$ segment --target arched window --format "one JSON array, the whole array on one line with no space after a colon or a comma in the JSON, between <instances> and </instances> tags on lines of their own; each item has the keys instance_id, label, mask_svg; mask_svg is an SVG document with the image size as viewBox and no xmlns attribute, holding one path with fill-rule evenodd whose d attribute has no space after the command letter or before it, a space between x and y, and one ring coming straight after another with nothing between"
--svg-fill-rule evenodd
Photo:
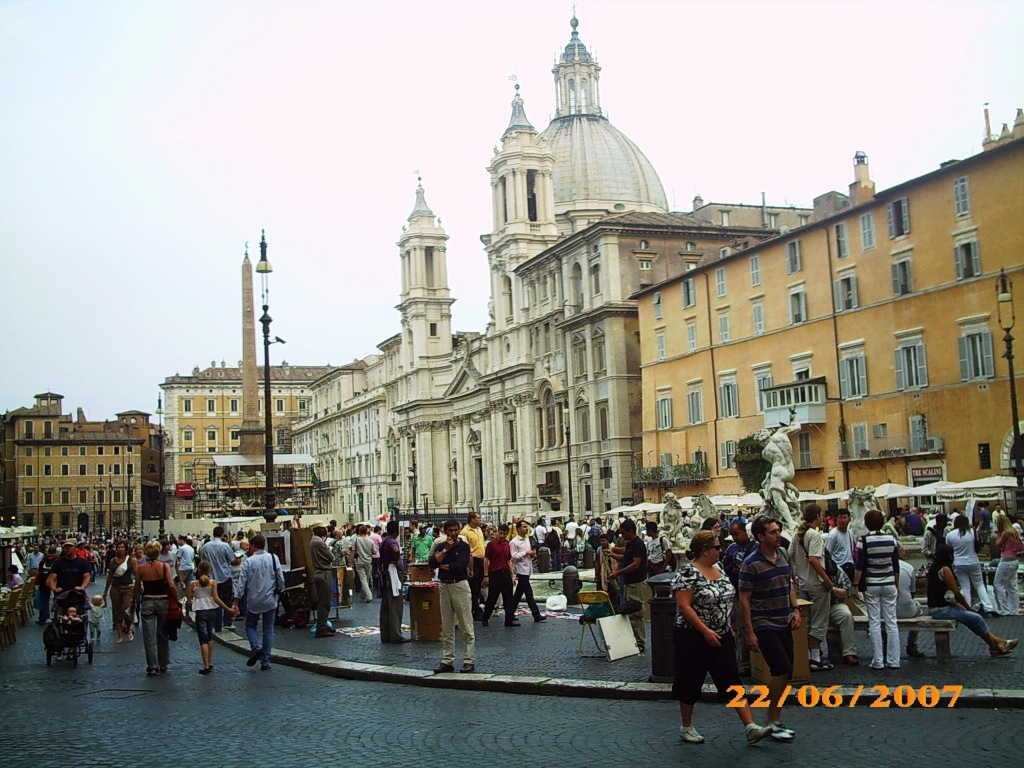
<instances>
[{"instance_id":1,"label":"arched window","mask_svg":"<svg viewBox=\"0 0 1024 768\"><path fill-rule=\"evenodd\" d=\"M572 347L574 372L575 378L581 378L586 377L588 368L587 363L586 338L581 332L573 335Z\"/></svg>"},{"instance_id":2,"label":"arched window","mask_svg":"<svg viewBox=\"0 0 1024 768\"><path fill-rule=\"evenodd\" d=\"M588 99L587 98L587 79L581 79L580 84L580 103L581 111L585 111L587 106Z\"/></svg>"},{"instance_id":3,"label":"arched window","mask_svg":"<svg viewBox=\"0 0 1024 768\"><path fill-rule=\"evenodd\" d=\"M571 300L577 311L582 311L583 307L582 269L579 263L574 263L571 270L570 283Z\"/></svg>"},{"instance_id":4,"label":"arched window","mask_svg":"<svg viewBox=\"0 0 1024 768\"><path fill-rule=\"evenodd\" d=\"M512 283L510 277L506 275L502 280L502 290L504 306L505 306L506 317L511 320L513 315Z\"/></svg>"},{"instance_id":5,"label":"arched window","mask_svg":"<svg viewBox=\"0 0 1024 768\"><path fill-rule=\"evenodd\" d=\"M599 329L594 331L591 342L592 348L593 364L595 375L603 374L606 370L606 362L605 339L604 332Z\"/></svg>"},{"instance_id":6,"label":"arched window","mask_svg":"<svg viewBox=\"0 0 1024 768\"><path fill-rule=\"evenodd\" d=\"M545 447L553 447L557 445L558 435L557 414L558 410L556 404L552 391L548 389L544 398L545 443Z\"/></svg>"},{"instance_id":7,"label":"arched window","mask_svg":"<svg viewBox=\"0 0 1024 768\"><path fill-rule=\"evenodd\" d=\"M589 406L585 400L580 400L576 402L575 415L576 426L575 424L577 442L589 442L591 439L591 422Z\"/></svg>"},{"instance_id":8,"label":"arched window","mask_svg":"<svg viewBox=\"0 0 1024 768\"><path fill-rule=\"evenodd\" d=\"M569 79L568 83L569 95L569 109L570 113L576 113L576 93L575 82L573 79Z\"/></svg>"}]
</instances>

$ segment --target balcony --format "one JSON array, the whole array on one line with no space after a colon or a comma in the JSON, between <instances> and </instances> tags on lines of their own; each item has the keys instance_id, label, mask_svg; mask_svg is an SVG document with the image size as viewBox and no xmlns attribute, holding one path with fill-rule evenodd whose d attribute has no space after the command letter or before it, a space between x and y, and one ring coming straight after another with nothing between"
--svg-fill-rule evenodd
<instances>
[{"instance_id":1,"label":"balcony","mask_svg":"<svg viewBox=\"0 0 1024 768\"><path fill-rule=\"evenodd\" d=\"M633 488L648 488L653 487L668 488L705 483L710 480L710 473L709 468L706 464L691 463L668 466L641 467L634 470L633 477Z\"/></svg>"},{"instance_id":2,"label":"balcony","mask_svg":"<svg viewBox=\"0 0 1024 768\"><path fill-rule=\"evenodd\" d=\"M797 471L806 470L818 470L823 468L824 464L821 454L817 451L795 451L794 456L795 468Z\"/></svg>"},{"instance_id":3,"label":"balcony","mask_svg":"<svg viewBox=\"0 0 1024 768\"><path fill-rule=\"evenodd\" d=\"M351 477L350 480L350 486L361 486L365 483L361 477Z\"/></svg>"},{"instance_id":4,"label":"balcony","mask_svg":"<svg viewBox=\"0 0 1024 768\"><path fill-rule=\"evenodd\" d=\"M558 496L561 492L560 482L549 482L547 483L542 483L537 485L538 492L538 496L544 498Z\"/></svg>"},{"instance_id":5,"label":"balcony","mask_svg":"<svg viewBox=\"0 0 1024 768\"><path fill-rule=\"evenodd\" d=\"M945 455L944 438L934 435L927 436L901 436L882 438L873 438L864 444L845 442L839 443L839 457L841 461L870 461L907 457Z\"/></svg>"},{"instance_id":6,"label":"balcony","mask_svg":"<svg viewBox=\"0 0 1024 768\"><path fill-rule=\"evenodd\" d=\"M788 424L790 420L790 408L795 408L795 418L802 424L824 424L826 420L826 381L824 377L820 377L762 389L762 403L766 428L775 428L781 423Z\"/></svg>"}]
</instances>

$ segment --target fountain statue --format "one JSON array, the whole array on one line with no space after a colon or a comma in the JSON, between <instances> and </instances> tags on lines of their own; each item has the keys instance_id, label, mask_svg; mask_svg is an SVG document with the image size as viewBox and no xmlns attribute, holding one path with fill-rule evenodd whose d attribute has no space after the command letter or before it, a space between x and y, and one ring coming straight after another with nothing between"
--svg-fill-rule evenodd
<instances>
[{"instance_id":1,"label":"fountain statue","mask_svg":"<svg viewBox=\"0 0 1024 768\"><path fill-rule=\"evenodd\" d=\"M757 441L763 444L762 457L772 465L762 483L760 494L765 501L764 513L780 519L783 531L790 532L794 530L800 517L799 492L792 483L795 473L793 458L793 451L790 435L801 430L801 424L796 418L795 408L790 408L790 420L788 424L782 424L773 431L766 429L759 430L754 436Z\"/></svg>"}]
</instances>

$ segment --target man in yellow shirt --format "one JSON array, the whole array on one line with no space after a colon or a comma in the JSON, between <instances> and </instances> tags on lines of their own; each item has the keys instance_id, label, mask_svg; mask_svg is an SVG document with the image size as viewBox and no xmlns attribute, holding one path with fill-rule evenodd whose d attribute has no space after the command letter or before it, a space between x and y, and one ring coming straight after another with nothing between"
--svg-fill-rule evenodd
<instances>
[{"instance_id":1,"label":"man in yellow shirt","mask_svg":"<svg viewBox=\"0 0 1024 768\"><path fill-rule=\"evenodd\" d=\"M474 620L482 620L482 611L481 588L484 572L484 564L485 542L478 512L469 512L468 521L459 534L470 545L471 553L471 564L469 577L472 599L472 612Z\"/></svg>"}]
</instances>

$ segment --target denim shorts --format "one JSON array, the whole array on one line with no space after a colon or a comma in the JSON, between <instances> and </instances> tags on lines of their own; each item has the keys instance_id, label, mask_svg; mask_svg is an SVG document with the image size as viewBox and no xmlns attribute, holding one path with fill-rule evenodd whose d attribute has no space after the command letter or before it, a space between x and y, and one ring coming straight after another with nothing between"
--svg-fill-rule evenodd
<instances>
[{"instance_id":1,"label":"denim shorts","mask_svg":"<svg viewBox=\"0 0 1024 768\"><path fill-rule=\"evenodd\" d=\"M198 610L195 615L195 627L200 644L207 644L211 642L213 637L215 622L220 609L218 608Z\"/></svg>"}]
</instances>

